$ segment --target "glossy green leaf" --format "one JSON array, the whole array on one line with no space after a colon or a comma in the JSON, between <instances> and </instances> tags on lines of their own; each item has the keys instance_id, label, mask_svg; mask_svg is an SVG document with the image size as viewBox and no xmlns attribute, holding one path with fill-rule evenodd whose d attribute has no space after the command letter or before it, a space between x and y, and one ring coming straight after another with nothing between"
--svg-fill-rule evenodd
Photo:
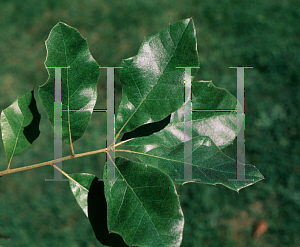
<instances>
[{"instance_id":1,"label":"glossy green leaf","mask_svg":"<svg viewBox=\"0 0 300 247\"><path fill-rule=\"evenodd\" d=\"M77 174L72 174L68 175L75 181L69 180L71 190L74 195L76 200L78 204L82 209L88 218L88 195L90 187L96 175L84 173L79 173Z\"/></svg>"},{"instance_id":2,"label":"glossy green leaf","mask_svg":"<svg viewBox=\"0 0 300 247\"><path fill-rule=\"evenodd\" d=\"M105 182L105 192L108 208L108 227L109 231L119 233L129 246L180 246L184 224L183 213L181 209L178 196L174 185L171 179L164 173L158 169L141 163L135 162L122 158L116 158L116 173L115 180Z\"/></svg>"},{"instance_id":3,"label":"glossy green leaf","mask_svg":"<svg viewBox=\"0 0 300 247\"><path fill-rule=\"evenodd\" d=\"M192 179L201 179L201 181L195 181L197 182L215 185L216 184L221 184L233 190L238 191L243 188L253 184L263 179L263 176L255 166L247 164L245 166L245 179L250 179L253 181L229 181L228 179L236 179L236 160L230 158L221 152L221 151L212 141L209 137L202 136L198 136L187 142L192 142L192 153L187 156L192 155ZM165 146L164 143L154 143L151 140L156 133L151 136L136 139L135 146L140 139L141 145L129 151L130 150L118 151L121 152L128 152L132 154L149 166L156 167L170 176L175 183L182 184L186 183L188 181L179 181L184 179L184 142L174 146Z\"/></svg>"},{"instance_id":4,"label":"glossy green leaf","mask_svg":"<svg viewBox=\"0 0 300 247\"><path fill-rule=\"evenodd\" d=\"M192 137L203 136L207 136L211 138L215 145L217 145L221 149L231 144L236 137L237 132L241 127L243 115L242 114L238 115L236 111L237 107L237 99L226 90L221 88L215 87L213 83L209 81L199 81L197 82L193 82L192 89L192 103L193 109L198 110L202 109L203 110L209 109L210 110L224 110L226 111L203 112L192 112L192 120L185 119L185 123L192 121ZM168 147L180 144L184 141L184 131L185 127L184 120L185 103L184 105L175 112L171 114L170 123L162 130L154 134L149 138L142 139L138 138L128 141L125 145L135 146L150 144L160 144ZM239 110L242 106L238 103Z\"/></svg>"},{"instance_id":5,"label":"glossy green leaf","mask_svg":"<svg viewBox=\"0 0 300 247\"><path fill-rule=\"evenodd\" d=\"M39 113L37 108L36 103L34 96L34 91L32 91L19 98L11 105L5 109L1 113L1 126L2 138L4 145L6 153L6 159L9 165L13 157L13 156L19 154L29 147L30 147L34 140L36 140L40 133L39 128L40 119L41 117Z\"/></svg>"},{"instance_id":6,"label":"glossy green leaf","mask_svg":"<svg viewBox=\"0 0 300 247\"><path fill-rule=\"evenodd\" d=\"M70 125L72 141L73 142L80 138L84 133L90 120L97 97L97 84L100 72L99 66L92 56L88 48L87 41L80 34L77 30L61 22L59 22L51 31L46 42L47 52L47 57L45 63L45 67L70 67L69 69L61 68L62 88L62 109L66 111L62 111L62 140L66 143L70 143L69 125ZM46 112L53 128L54 126L54 90L55 68L47 68L49 77L46 83L39 88L39 95L43 106ZM67 110L74 110L68 112Z\"/></svg>"},{"instance_id":7,"label":"glossy green leaf","mask_svg":"<svg viewBox=\"0 0 300 247\"><path fill-rule=\"evenodd\" d=\"M116 133L128 132L144 124L159 121L178 109L182 106L184 99L184 69L180 69L175 67L198 67L199 65L196 42L196 34L194 24L192 19L185 19L167 27L167 28L155 35L145 39L142 44L137 55L131 58L123 60L121 65L123 68L120 73L120 78L123 85L122 100L119 107L116 120ZM196 69L191 71L195 73Z\"/></svg>"}]
</instances>

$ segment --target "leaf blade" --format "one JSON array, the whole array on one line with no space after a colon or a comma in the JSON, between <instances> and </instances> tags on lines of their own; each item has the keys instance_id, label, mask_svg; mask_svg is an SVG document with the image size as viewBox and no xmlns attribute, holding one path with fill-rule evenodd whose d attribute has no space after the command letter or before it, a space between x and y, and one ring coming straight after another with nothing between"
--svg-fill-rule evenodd
<instances>
[{"instance_id":1,"label":"leaf blade","mask_svg":"<svg viewBox=\"0 0 300 247\"><path fill-rule=\"evenodd\" d=\"M108 208L108 228L111 232L115 232L120 234L128 245L141 246L180 246L182 235L184 220L177 193L174 185L169 177L164 173L155 168L146 165L121 158L116 158L116 164L117 168L115 181L105 181L105 192ZM117 181L117 179L124 179L124 181Z\"/></svg>"},{"instance_id":2,"label":"leaf blade","mask_svg":"<svg viewBox=\"0 0 300 247\"><path fill-rule=\"evenodd\" d=\"M117 114L116 123L116 127L117 137L122 132L128 132L144 124L162 120L181 106L184 101L183 95L184 91L184 70L175 67L198 67L199 65L196 42L195 29L192 19L185 19L170 26L159 33L144 40L137 55L122 62L123 69L121 71L120 76L123 86L122 100Z\"/></svg>"},{"instance_id":3,"label":"leaf blade","mask_svg":"<svg viewBox=\"0 0 300 247\"><path fill-rule=\"evenodd\" d=\"M6 159L8 164L10 164L13 156L19 154L25 150L30 147L33 141L37 139L40 133L39 129L39 125L41 116L37 109L36 102L34 96L34 91L29 92L16 100L13 104L8 107L1 112L1 124L2 138L4 145L6 153Z\"/></svg>"},{"instance_id":4,"label":"leaf blade","mask_svg":"<svg viewBox=\"0 0 300 247\"><path fill-rule=\"evenodd\" d=\"M192 154L192 169L193 179L202 179L197 183L204 183L213 185L220 184L238 192L241 189L251 185L263 179L263 176L255 166L247 164L245 166L245 178L254 180L252 181L229 181L228 179L236 179L236 160L232 159L221 152L221 151L212 141L209 137L201 136L197 136L187 142L192 142ZM158 144L144 144L144 143L131 150L115 150L119 152L128 152L134 155L144 163L159 169L170 176L174 183L185 184L185 181L181 181L184 177L184 143L169 147Z\"/></svg>"},{"instance_id":5,"label":"leaf blade","mask_svg":"<svg viewBox=\"0 0 300 247\"><path fill-rule=\"evenodd\" d=\"M90 53L87 42L76 29L71 27L64 23L60 22L53 27L46 42L47 56L45 63L49 76L47 82L39 88L39 96L43 106L46 111L52 127L54 129L54 85L55 73L53 69L47 67L71 67L68 69L61 69L62 87L62 109L66 109L61 113L62 121L62 140L69 145L70 141L69 123L70 125L72 143L80 138L84 133L91 118L92 112L97 100L97 84L100 73L99 66Z\"/></svg>"}]
</instances>

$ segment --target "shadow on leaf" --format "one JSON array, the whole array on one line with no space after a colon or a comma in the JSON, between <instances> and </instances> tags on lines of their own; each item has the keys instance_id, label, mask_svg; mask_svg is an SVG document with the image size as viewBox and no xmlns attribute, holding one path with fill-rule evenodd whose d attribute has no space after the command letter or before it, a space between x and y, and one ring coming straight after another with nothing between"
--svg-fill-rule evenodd
<instances>
[{"instance_id":1,"label":"shadow on leaf","mask_svg":"<svg viewBox=\"0 0 300 247\"><path fill-rule=\"evenodd\" d=\"M170 122L171 114L162 120L157 122L146 124L143 125L130 132L125 133L122 138L121 141L124 141L133 138L145 136L148 136L165 128Z\"/></svg>"},{"instance_id":2,"label":"shadow on leaf","mask_svg":"<svg viewBox=\"0 0 300 247\"><path fill-rule=\"evenodd\" d=\"M113 247L128 247L121 236L115 233L109 233L107 226L107 205L104 193L104 181L98 181L98 177L95 177L90 187L88 195L88 217L93 229L97 239L101 244Z\"/></svg>"},{"instance_id":3,"label":"shadow on leaf","mask_svg":"<svg viewBox=\"0 0 300 247\"><path fill-rule=\"evenodd\" d=\"M31 91L32 95L32 98L29 107L31 114L32 112L33 118L31 122L28 126L24 127L23 133L28 141L29 142L32 144L34 140L36 140L38 137L40 133L39 127L41 116L38 111L36 104L36 101L34 97L34 90Z\"/></svg>"}]
</instances>

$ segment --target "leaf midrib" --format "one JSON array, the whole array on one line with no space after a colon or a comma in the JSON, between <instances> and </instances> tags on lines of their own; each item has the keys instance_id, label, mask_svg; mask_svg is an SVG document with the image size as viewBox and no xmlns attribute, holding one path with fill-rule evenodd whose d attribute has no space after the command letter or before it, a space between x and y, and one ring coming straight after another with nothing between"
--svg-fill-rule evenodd
<instances>
[{"instance_id":1,"label":"leaf midrib","mask_svg":"<svg viewBox=\"0 0 300 247\"><path fill-rule=\"evenodd\" d=\"M228 181L232 187L232 188L228 186L228 185L221 182L212 181L212 184L221 184L230 189L234 189L233 188L238 192L242 189L253 184L255 182L247 184L244 186L239 187L238 185L231 181ZM148 154L127 150L116 150L114 151L124 152L135 153L140 155L151 156L155 158L167 160L169 162L171 161L180 163L184 164L184 162L175 160L173 160L166 158ZM216 171L219 173L220 173L225 177L223 173L235 174L235 172L232 173L224 171L220 171L215 169L211 169L220 166L227 163L222 163L219 165L215 166L211 168L202 168L198 166L188 163L185 164L189 164L198 168L198 169L204 176L209 178L209 180L211 180L202 170L202 169L213 170L211 171ZM253 175L251 176L261 180L261 178L255 175ZM245 166L249 165L250 166L254 166L246 163ZM177 171L176 172L180 175ZM216 153L215 155L217 155Z\"/></svg>"},{"instance_id":2,"label":"leaf midrib","mask_svg":"<svg viewBox=\"0 0 300 247\"><path fill-rule=\"evenodd\" d=\"M185 164L191 165L198 168L204 169L211 170L219 172L224 172L214 169L213 168L221 166L227 163L220 163L220 164L210 168L202 167L200 167L196 165L191 163L187 163L183 161L169 159L169 158L162 157L149 154L145 153L138 152L129 150L125 150L117 149L114 151L119 152L124 152L133 153L137 154L151 157L159 159L161 159L165 160L169 162L175 162ZM218 154L215 154L206 159L206 160L209 159ZM197 148L193 150L194 152Z\"/></svg>"}]
</instances>

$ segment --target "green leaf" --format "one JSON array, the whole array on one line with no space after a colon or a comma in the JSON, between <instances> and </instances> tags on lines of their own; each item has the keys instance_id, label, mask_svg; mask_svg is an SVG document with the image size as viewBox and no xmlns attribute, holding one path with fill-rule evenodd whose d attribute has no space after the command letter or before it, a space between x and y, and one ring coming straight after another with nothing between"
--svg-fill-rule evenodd
<instances>
[{"instance_id":1,"label":"green leaf","mask_svg":"<svg viewBox=\"0 0 300 247\"><path fill-rule=\"evenodd\" d=\"M90 120L97 97L97 84L100 73L99 66L92 56L88 48L87 42L76 29L69 26L61 22L53 27L46 42L47 52L47 58L45 62L45 67L71 67L68 69L61 68L62 88L62 109L71 110L77 110L72 112L62 111L62 140L66 143L70 143L69 123L70 124L72 143L80 138L84 133ZM54 89L55 69L51 68L47 68L49 77L46 83L39 88L39 95L43 106L46 111L52 126L54 129Z\"/></svg>"},{"instance_id":2,"label":"green leaf","mask_svg":"<svg viewBox=\"0 0 300 247\"><path fill-rule=\"evenodd\" d=\"M171 25L159 33L144 40L137 55L131 58L124 60L121 65L123 68L120 73L120 78L123 85L122 99L118 111L116 121L116 128L117 138L120 133L131 131L144 124L159 121L163 119L176 110L181 107L184 101L184 69L180 69L175 67L198 67L199 65L196 42L196 34L194 24L192 19L187 19Z\"/></svg>"},{"instance_id":3,"label":"green leaf","mask_svg":"<svg viewBox=\"0 0 300 247\"><path fill-rule=\"evenodd\" d=\"M192 179L202 179L195 182L210 184L214 185L221 184L233 190L238 191L263 179L263 176L255 166L247 164L245 166L245 179L250 179L253 181L228 181L228 179L236 179L236 160L232 159L221 152L221 151L212 141L209 137L202 136L198 136L187 142L192 142ZM174 182L180 184L186 183L186 181L178 181L184 179L184 143L169 147L164 145L164 143L156 143L151 142L152 136L142 138L136 138L135 145L140 140L140 146L136 147L132 150L115 150L119 152L127 152L132 154L144 163L157 168L169 175ZM148 143L146 139L150 140Z\"/></svg>"},{"instance_id":4,"label":"green leaf","mask_svg":"<svg viewBox=\"0 0 300 247\"><path fill-rule=\"evenodd\" d=\"M41 115L39 114L34 96L34 91L32 91L19 98L11 105L1 112L1 124L2 138L4 145L6 153L6 159L9 165L10 164L13 156L19 154L29 147L30 147L33 141L37 139L40 133L39 126Z\"/></svg>"},{"instance_id":5,"label":"green leaf","mask_svg":"<svg viewBox=\"0 0 300 247\"><path fill-rule=\"evenodd\" d=\"M82 209L88 218L88 195L91 184L93 181L96 175L84 173L79 173L77 174L71 174L69 175L74 181L71 180L69 181L72 192L73 193L78 204Z\"/></svg>"},{"instance_id":6,"label":"green leaf","mask_svg":"<svg viewBox=\"0 0 300 247\"><path fill-rule=\"evenodd\" d=\"M122 158L116 158L116 173L115 180L111 181L105 181L105 192L108 208L108 228L111 232L115 232L120 234L129 246L180 246L184 223L183 214L175 187L171 179L167 175L156 168Z\"/></svg>"},{"instance_id":7,"label":"green leaf","mask_svg":"<svg viewBox=\"0 0 300 247\"><path fill-rule=\"evenodd\" d=\"M192 112L192 120L185 120L186 123L192 121L192 137L203 136L209 136L215 144L221 149L231 144L236 137L237 132L241 127L243 115L237 115L236 109L237 109L237 99L226 90L216 87L211 81L200 81L198 82L193 82L192 89L192 103L193 109L198 110L203 109L225 110L227 111L201 112ZM170 123L162 130L152 135L149 138L145 137L137 138L129 141L123 145L137 146L149 144L160 144L168 147L178 145L184 141L184 131L185 127L184 120L185 103L184 105L171 115ZM242 106L238 103L240 110Z\"/></svg>"}]
</instances>

